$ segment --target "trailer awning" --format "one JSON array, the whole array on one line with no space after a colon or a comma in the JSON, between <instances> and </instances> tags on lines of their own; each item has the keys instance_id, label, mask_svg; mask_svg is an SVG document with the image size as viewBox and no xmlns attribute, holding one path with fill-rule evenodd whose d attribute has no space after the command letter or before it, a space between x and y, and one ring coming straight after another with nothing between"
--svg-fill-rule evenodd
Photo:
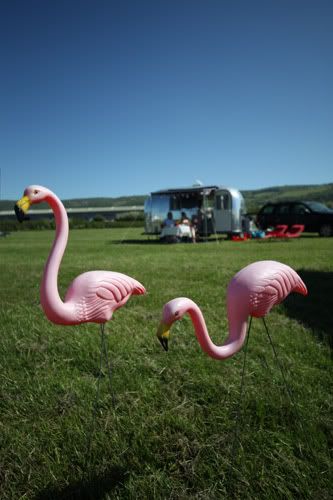
<instances>
[{"instance_id":1,"label":"trailer awning","mask_svg":"<svg viewBox=\"0 0 333 500\"><path fill-rule=\"evenodd\" d=\"M196 186L180 188L172 188L161 190L156 191L151 193L152 196L157 195L177 195L195 193L206 195L210 194L212 190L214 191L219 188L219 186L213 185L211 186Z\"/></svg>"}]
</instances>

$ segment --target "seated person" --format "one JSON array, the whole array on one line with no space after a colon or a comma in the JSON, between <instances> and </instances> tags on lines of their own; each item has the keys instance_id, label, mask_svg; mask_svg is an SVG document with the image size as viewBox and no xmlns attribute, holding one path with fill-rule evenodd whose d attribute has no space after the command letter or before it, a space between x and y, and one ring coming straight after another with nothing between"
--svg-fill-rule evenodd
<instances>
[{"instance_id":1,"label":"seated person","mask_svg":"<svg viewBox=\"0 0 333 500\"><path fill-rule=\"evenodd\" d=\"M181 213L181 222L179 223L184 224L190 226L190 228L192 240L193 244L196 240L196 232L195 227L194 227L184 211L182 212Z\"/></svg>"},{"instance_id":2,"label":"seated person","mask_svg":"<svg viewBox=\"0 0 333 500\"><path fill-rule=\"evenodd\" d=\"M173 216L172 212L168 212L167 217L162 223L161 227L162 225L161 239L166 242L170 243L174 243L178 241L177 238L176 233L173 234L173 231L169 232L168 229L171 228L175 227L175 221L173 220ZM164 233L166 232L167 234Z\"/></svg>"},{"instance_id":3,"label":"seated person","mask_svg":"<svg viewBox=\"0 0 333 500\"><path fill-rule=\"evenodd\" d=\"M185 212L183 212L185 211L181 212L181 224L191 225L190 221L187 216Z\"/></svg>"},{"instance_id":4,"label":"seated person","mask_svg":"<svg viewBox=\"0 0 333 500\"><path fill-rule=\"evenodd\" d=\"M173 227L175 224L173 218L172 212L168 212L167 217L163 222L162 225L162 227Z\"/></svg>"}]
</instances>

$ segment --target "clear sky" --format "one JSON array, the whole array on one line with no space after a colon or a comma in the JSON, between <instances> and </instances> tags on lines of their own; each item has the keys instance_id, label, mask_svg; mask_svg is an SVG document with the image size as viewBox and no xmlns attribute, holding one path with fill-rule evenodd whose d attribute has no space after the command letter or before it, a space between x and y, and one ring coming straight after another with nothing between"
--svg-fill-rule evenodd
<instances>
[{"instance_id":1,"label":"clear sky","mask_svg":"<svg viewBox=\"0 0 333 500\"><path fill-rule=\"evenodd\" d=\"M228 185L240 189L255 189L277 185L330 183L333 178L333 0L326 0L76 0L4 0L0 6L0 158L2 199L17 199L28 184L42 184L56 192L60 198L146 194L157 189L192 185L197 179L206 184Z\"/></svg>"}]
</instances>

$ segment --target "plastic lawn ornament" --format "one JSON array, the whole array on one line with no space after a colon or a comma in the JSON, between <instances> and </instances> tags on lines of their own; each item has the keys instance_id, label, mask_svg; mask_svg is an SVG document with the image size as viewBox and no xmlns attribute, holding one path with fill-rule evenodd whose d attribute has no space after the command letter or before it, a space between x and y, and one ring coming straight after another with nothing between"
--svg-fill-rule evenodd
<instances>
[{"instance_id":1,"label":"plastic lawn ornament","mask_svg":"<svg viewBox=\"0 0 333 500\"><path fill-rule=\"evenodd\" d=\"M297 273L287 265L274 261L260 261L251 264L239 271L231 280L227 289L227 314L229 326L229 333L223 345L217 346L211 340L208 333L204 318L198 306L191 300L187 298L175 298L163 306L162 320L156 333L164 349L168 351L169 330L174 322L181 319L185 313L189 314L193 324L197 338L203 351L213 358L223 360L232 356L242 348L246 338L238 402L237 406L233 438L228 484L233 484L230 480L230 475L236 454L240 426L241 404L243 394L247 347L251 327L252 317L261 317L264 323L267 335L281 372L286 389L292 404L296 408L291 392L286 380L283 367L279 360L264 318L275 305L280 303L293 291L307 296L307 288ZM247 327L249 315L251 319Z\"/></svg>"},{"instance_id":2,"label":"plastic lawn ornament","mask_svg":"<svg viewBox=\"0 0 333 500\"><path fill-rule=\"evenodd\" d=\"M48 319L54 323L65 325L77 325L85 322L104 323L112 318L114 311L124 305L132 294L137 295L145 293L145 287L134 279L121 273L106 271L92 271L84 273L75 278L68 288L64 302L59 295L57 281L60 264L67 244L68 234L68 219L66 211L61 201L53 192L43 186L33 185L26 188L23 197L15 204L15 210L18 220L22 222L30 206L47 201L54 213L56 225L56 236L44 270L40 294L42 307Z\"/></svg>"},{"instance_id":3,"label":"plastic lawn ornament","mask_svg":"<svg viewBox=\"0 0 333 500\"><path fill-rule=\"evenodd\" d=\"M168 351L169 330L174 322L181 319L185 313L189 314L193 324L197 338L203 351L213 358L222 360L231 357L241 349L244 343L247 331L248 317L264 317L271 310L273 306L281 302L293 291L307 296L307 288L297 273L287 265L274 261L258 261L247 266L238 272L229 283L227 291L227 314L229 326L229 334L223 345L217 346L210 339L204 318L200 309L191 299L182 297L173 299L164 305L162 315L162 320L157 331L157 335L164 349Z\"/></svg>"},{"instance_id":4,"label":"plastic lawn ornament","mask_svg":"<svg viewBox=\"0 0 333 500\"><path fill-rule=\"evenodd\" d=\"M86 272L75 278L68 289L63 302L59 296L57 280L60 265L67 243L69 229L67 213L61 201L53 192L43 186L33 185L26 188L23 197L15 204L15 212L20 223L26 218L26 214L32 204L47 202L53 210L56 224L56 233L52 248L45 266L40 291L41 304L48 319L54 323L64 325L76 325L87 322L100 323L101 339L100 376L102 367L102 353L107 365L109 377L111 384L111 373L104 333L105 323L112 318L113 313L119 308L126 304L131 295L140 295L145 293L145 287L134 279L124 274L102 270Z\"/></svg>"},{"instance_id":5,"label":"plastic lawn ornament","mask_svg":"<svg viewBox=\"0 0 333 500\"><path fill-rule=\"evenodd\" d=\"M106 321L111 319L114 311L126 304L131 295L140 295L145 293L145 287L134 279L121 273L106 271L92 271L84 273L75 278L68 289L63 302L59 296L57 280L60 265L67 243L69 230L67 213L60 199L50 190L41 186L33 185L26 188L23 197L15 204L15 212L20 223L25 219L27 211L32 204L37 204L45 201L49 204L54 213L56 225L56 233L52 248L45 266L40 290L41 304L48 319L54 323L64 325L75 325L87 322L99 323L101 334L101 350L99 374L93 419L94 424L97 408L97 404L99 393L99 386L102 370L102 362L103 354L107 367L111 392L113 398L111 383L111 372L104 331ZM92 424L88 440L87 453L87 460L89 456L93 428Z\"/></svg>"}]
</instances>

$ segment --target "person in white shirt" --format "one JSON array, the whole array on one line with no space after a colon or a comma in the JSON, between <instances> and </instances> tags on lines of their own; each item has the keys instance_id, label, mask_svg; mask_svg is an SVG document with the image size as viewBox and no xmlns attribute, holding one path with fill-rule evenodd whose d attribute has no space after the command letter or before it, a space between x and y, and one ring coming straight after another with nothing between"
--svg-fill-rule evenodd
<instances>
[{"instance_id":1,"label":"person in white shirt","mask_svg":"<svg viewBox=\"0 0 333 500\"><path fill-rule=\"evenodd\" d=\"M182 212L181 215L181 224L185 224L185 225L189 226L193 243L197 242L196 241L196 234L195 227L192 225L185 212Z\"/></svg>"}]
</instances>

